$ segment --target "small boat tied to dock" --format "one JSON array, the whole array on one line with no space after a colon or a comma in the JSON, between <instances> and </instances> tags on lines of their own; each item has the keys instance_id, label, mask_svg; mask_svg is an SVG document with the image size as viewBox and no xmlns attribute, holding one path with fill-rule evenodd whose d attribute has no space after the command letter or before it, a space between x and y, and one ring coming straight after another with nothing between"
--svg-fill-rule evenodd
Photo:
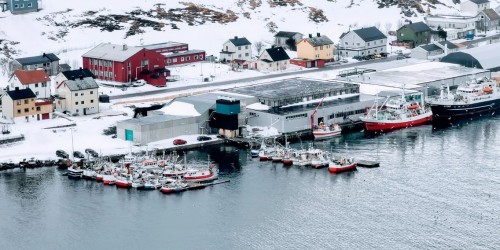
<instances>
[{"instance_id":1,"label":"small boat tied to dock","mask_svg":"<svg viewBox=\"0 0 500 250\"><path fill-rule=\"evenodd\" d=\"M319 124L315 125L314 117L323 102L324 98L318 103L318 105L311 115L311 127L313 135L315 140L327 139L336 136L341 135L342 130L339 124L336 123L329 125L324 124L324 122L319 122Z\"/></svg>"}]
</instances>

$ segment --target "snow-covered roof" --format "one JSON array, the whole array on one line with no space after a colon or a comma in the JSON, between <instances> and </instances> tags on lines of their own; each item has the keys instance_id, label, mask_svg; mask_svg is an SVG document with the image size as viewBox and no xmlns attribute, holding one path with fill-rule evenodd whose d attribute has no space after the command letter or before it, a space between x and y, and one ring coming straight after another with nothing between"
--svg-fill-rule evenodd
<instances>
[{"instance_id":1,"label":"snow-covered roof","mask_svg":"<svg viewBox=\"0 0 500 250\"><path fill-rule=\"evenodd\" d=\"M497 53L493 51L500 51L500 43L495 43L493 44L485 45L452 53L442 58L443 62L455 63L467 66L467 62L469 62L469 65L484 69L496 69L500 68L500 61ZM472 60L477 60L478 65L473 65Z\"/></svg>"},{"instance_id":2,"label":"snow-covered roof","mask_svg":"<svg viewBox=\"0 0 500 250\"><path fill-rule=\"evenodd\" d=\"M86 53L81 56L83 57L107 60L113 61L122 62L131 57L143 49L143 48L124 45L120 45L108 43L101 43Z\"/></svg>"},{"instance_id":3,"label":"snow-covered roof","mask_svg":"<svg viewBox=\"0 0 500 250\"><path fill-rule=\"evenodd\" d=\"M254 103L246 106L247 109L260 110L268 110L270 107L266 105L259 102L255 103Z\"/></svg>"},{"instance_id":4,"label":"snow-covered roof","mask_svg":"<svg viewBox=\"0 0 500 250\"><path fill-rule=\"evenodd\" d=\"M173 102L159 110L165 114L169 115L182 116L200 116L200 114L196 109L193 104L179 101L173 101Z\"/></svg>"}]
</instances>

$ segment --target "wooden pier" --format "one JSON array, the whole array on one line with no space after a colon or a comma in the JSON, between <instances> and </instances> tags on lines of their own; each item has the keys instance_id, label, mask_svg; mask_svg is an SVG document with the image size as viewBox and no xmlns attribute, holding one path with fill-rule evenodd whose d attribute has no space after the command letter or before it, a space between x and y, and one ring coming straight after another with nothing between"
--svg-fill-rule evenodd
<instances>
[{"instance_id":1,"label":"wooden pier","mask_svg":"<svg viewBox=\"0 0 500 250\"><path fill-rule=\"evenodd\" d=\"M191 190L202 189L206 187L225 183L230 182L230 180L224 180L222 181L206 183L196 182L192 183L188 183L188 187L187 185L186 190Z\"/></svg>"}]
</instances>

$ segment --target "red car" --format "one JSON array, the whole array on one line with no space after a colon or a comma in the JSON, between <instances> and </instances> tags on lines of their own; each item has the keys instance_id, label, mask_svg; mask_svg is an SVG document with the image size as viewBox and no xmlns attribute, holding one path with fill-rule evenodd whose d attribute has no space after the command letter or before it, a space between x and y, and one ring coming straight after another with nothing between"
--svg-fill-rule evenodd
<instances>
[{"instance_id":1,"label":"red car","mask_svg":"<svg viewBox=\"0 0 500 250\"><path fill-rule=\"evenodd\" d=\"M175 139L173 142L174 145L182 145L187 143L188 142L182 139Z\"/></svg>"}]
</instances>

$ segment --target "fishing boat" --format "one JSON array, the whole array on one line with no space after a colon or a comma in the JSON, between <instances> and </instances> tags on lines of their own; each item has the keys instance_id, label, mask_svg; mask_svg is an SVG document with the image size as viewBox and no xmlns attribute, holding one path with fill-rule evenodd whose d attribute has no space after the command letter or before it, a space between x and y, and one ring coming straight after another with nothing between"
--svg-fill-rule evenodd
<instances>
[{"instance_id":1,"label":"fishing boat","mask_svg":"<svg viewBox=\"0 0 500 250\"><path fill-rule=\"evenodd\" d=\"M477 115L490 113L491 114L495 113L500 107L500 89L498 84L493 80L485 77L481 79L474 79L457 88L454 94L451 93L448 85L445 92L445 85L442 85L439 97L428 100L433 114L433 119L437 122L449 122L449 120L466 118Z\"/></svg>"},{"instance_id":2,"label":"fishing boat","mask_svg":"<svg viewBox=\"0 0 500 250\"><path fill-rule=\"evenodd\" d=\"M187 190L188 184L184 181L179 180L175 180L175 181L164 184L160 189L161 192L165 194L181 192Z\"/></svg>"},{"instance_id":3,"label":"fishing boat","mask_svg":"<svg viewBox=\"0 0 500 250\"><path fill-rule=\"evenodd\" d=\"M102 176L103 180L103 184L106 185L114 185L116 180L115 176L111 174L103 174Z\"/></svg>"},{"instance_id":4,"label":"fishing boat","mask_svg":"<svg viewBox=\"0 0 500 250\"><path fill-rule=\"evenodd\" d=\"M218 178L218 170L216 164L211 162L209 157L208 161L208 165L206 167L196 168L188 168L186 172L183 176L184 180L191 182L205 182L214 180Z\"/></svg>"},{"instance_id":5,"label":"fishing boat","mask_svg":"<svg viewBox=\"0 0 500 250\"><path fill-rule=\"evenodd\" d=\"M78 179L82 178L83 172L83 168L82 170L79 166L73 165L68 168L67 173L68 178L77 179Z\"/></svg>"},{"instance_id":6,"label":"fishing boat","mask_svg":"<svg viewBox=\"0 0 500 250\"><path fill-rule=\"evenodd\" d=\"M368 110L367 114L361 117L360 118L368 131L379 132L383 132L410 127L421 125L430 122L432 119L432 112L430 108L425 105L421 92L414 92L406 95L404 87L401 96L396 97L389 95L382 105L378 107L378 97L373 106Z\"/></svg>"},{"instance_id":7,"label":"fishing boat","mask_svg":"<svg viewBox=\"0 0 500 250\"><path fill-rule=\"evenodd\" d=\"M318 104L316 108L311 115L311 127L313 135L315 140L325 139L340 135L342 130L339 124L335 123L330 126L324 124L324 122L319 122L319 124L315 125L314 117L323 102L324 98L318 103Z\"/></svg>"},{"instance_id":8,"label":"fishing boat","mask_svg":"<svg viewBox=\"0 0 500 250\"><path fill-rule=\"evenodd\" d=\"M356 170L356 162L352 159L344 157L336 158L332 156L329 161L328 169L330 173L339 173L343 172Z\"/></svg>"},{"instance_id":9,"label":"fishing boat","mask_svg":"<svg viewBox=\"0 0 500 250\"><path fill-rule=\"evenodd\" d=\"M159 181L158 179L149 179L144 183L143 188L146 190L153 190L158 189L162 187L162 185Z\"/></svg>"},{"instance_id":10,"label":"fishing boat","mask_svg":"<svg viewBox=\"0 0 500 250\"><path fill-rule=\"evenodd\" d=\"M312 156L311 163L311 167L316 169L326 167L329 165L329 161L322 150L318 149L315 149L314 151L310 153Z\"/></svg>"},{"instance_id":11,"label":"fishing boat","mask_svg":"<svg viewBox=\"0 0 500 250\"><path fill-rule=\"evenodd\" d=\"M128 188L132 187L132 182L130 177L126 174L122 174L122 175L116 177L115 184L117 187Z\"/></svg>"}]
</instances>

